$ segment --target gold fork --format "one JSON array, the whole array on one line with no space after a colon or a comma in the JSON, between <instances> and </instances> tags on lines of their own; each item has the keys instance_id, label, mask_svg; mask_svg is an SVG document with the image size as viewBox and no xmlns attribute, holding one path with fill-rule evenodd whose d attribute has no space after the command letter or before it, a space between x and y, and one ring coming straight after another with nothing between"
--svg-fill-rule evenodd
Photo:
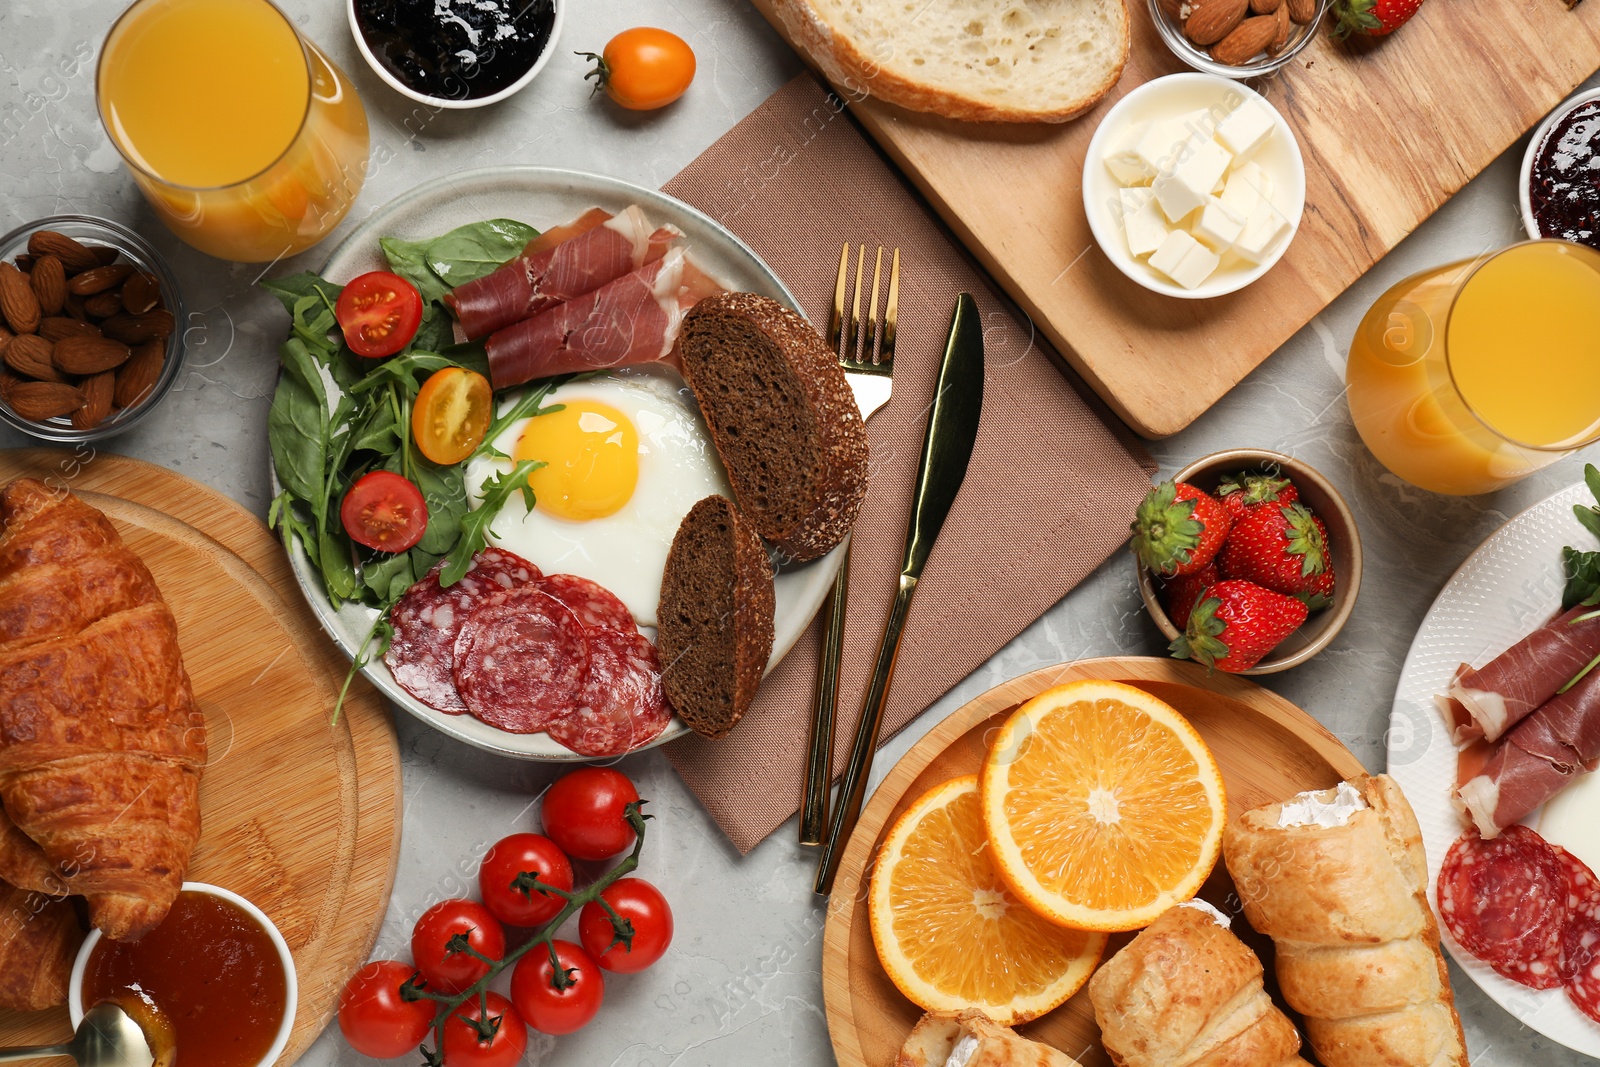
<instances>
[{"instance_id":1,"label":"gold fork","mask_svg":"<svg viewBox=\"0 0 1600 1067\"><path fill-rule=\"evenodd\" d=\"M867 245L859 245L855 264L853 293L847 318L846 297L850 291L851 244L847 242L842 247L827 342L838 355L864 420L888 402L891 394L900 278L900 249L893 249L882 321L878 315L885 248L877 248L868 296L868 311L864 320L861 316ZM799 839L802 844L821 845L827 824L839 672L848 595L851 550L847 542L844 557L825 611L825 629L810 729L808 759L801 810Z\"/></svg>"}]
</instances>

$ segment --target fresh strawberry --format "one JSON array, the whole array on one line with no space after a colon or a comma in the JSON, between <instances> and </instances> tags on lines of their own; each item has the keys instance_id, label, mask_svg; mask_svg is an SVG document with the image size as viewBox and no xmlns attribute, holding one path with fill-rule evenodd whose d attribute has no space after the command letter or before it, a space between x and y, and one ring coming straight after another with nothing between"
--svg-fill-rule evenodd
<instances>
[{"instance_id":1,"label":"fresh strawberry","mask_svg":"<svg viewBox=\"0 0 1600 1067\"><path fill-rule=\"evenodd\" d=\"M1281 594L1302 597L1310 608L1322 608L1330 604L1335 581L1325 525L1300 502L1257 507L1238 517L1218 560L1223 577L1250 581Z\"/></svg>"},{"instance_id":2,"label":"fresh strawberry","mask_svg":"<svg viewBox=\"0 0 1600 1067\"><path fill-rule=\"evenodd\" d=\"M1223 476L1215 493L1237 520L1240 514L1254 507L1275 502L1285 504L1296 502L1299 498L1298 488L1287 478L1257 471L1243 470L1231 475Z\"/></svg>"},{"instance_id":3,"label":"fresh strawberry","mask_svg":"<svg viewBox=\"0 0 1600 1067\"><path fill-rule=\"evenodd\" d=\"M1133 533L1131 546L1140 563L1155 574L1165 577L1194 573L1213 561L1227 536L1232 522L1231 514L1218 500L1191 484L1168 481L1156 486L1139 505L1134 522L1129 526Z\"/></svg>"},{"instance_id":4,"label":"fresh strawberry","mask_svg":"<svg viewBox=\"0 0 1600 1067\"><path fill-rule=\"evenodd\" d=\"M1269 590L1248 581L1224 580L1212 586L1190 616L1185 634L1174 640L1169 647L1174 657L1195 660L1211 668L1237 673L1253 667L1305 621L1308 611L1302 600Z\"/></svg>"},{"instance_id":5,"label":"fresh strawberry","mask_svg":"<svg viewBox=\"0 0 1600 1067\"><path fill-rule=\"evenodd\" d=\"M1221 579L1215 560L1195 572L1185 575L1178 575L1163 581L1161 591L1163 605L1170 621L1177 627L1181 628L1185 626L1195 606L1209 587Z\"/></svg>"},{"instance_id":6,"label":"fresh strawberry","mask_svg":"<svg viewBox=\"0 0 1600 1067\"><path fill-rule=\"evenodd\" d=\"M1388 35L1409 20L1420 8L1423 0L1334 0L1332 7L1335 20L1333 35L1340 41L1354 35L1363 35L1376 37Z\"/></svg>"}]
</instances>

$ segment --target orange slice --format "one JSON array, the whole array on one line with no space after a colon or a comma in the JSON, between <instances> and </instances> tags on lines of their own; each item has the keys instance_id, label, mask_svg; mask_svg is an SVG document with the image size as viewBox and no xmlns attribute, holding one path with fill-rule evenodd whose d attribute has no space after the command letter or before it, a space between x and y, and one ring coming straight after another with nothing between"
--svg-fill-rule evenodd
<instances>
[{"instance_id":1,"label":"orange slice","mask_svg":"<svg viewBox=\"0 0 1600 1067\"><path fill-rule=\"evenodd\" d=\"M925 1010L956 1011L975 1007L1003 1026L1031 1020L1064 1002L1087 981L1105 948L1105 936L1063 928L1042 919L1012 895L990 861L979 800L977 775L969 775L937 786L918 799L895 823L880 851L870 886L869 909L872 937L882 965L899 990Z\"/></svg>"},{"instance_id":2,"label":"orange slice","mask_svg":"<svg viewBox=\"0 0 1600 1067\"><path fill-rule=\"evenodd\" d=\"M1084 680L1057 686L1024 703L995 737L981 775L981 797L994 863L1012 891L1038 913L1066 926L1099 931L1127 931L1145 926L1173 905L1193 897L1216 864L1226 815L1224 783L1216 761L1192 725L1172 707L1140 689L1116 681Z\"/></svg>"}]
</instances>

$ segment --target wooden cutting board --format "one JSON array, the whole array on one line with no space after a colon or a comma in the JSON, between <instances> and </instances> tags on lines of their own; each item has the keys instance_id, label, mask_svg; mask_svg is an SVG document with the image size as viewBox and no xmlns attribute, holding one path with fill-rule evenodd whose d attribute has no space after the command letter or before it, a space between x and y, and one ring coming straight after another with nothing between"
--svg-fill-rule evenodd
<instances>
[{"instance_id":1,"label":"wooden cutting board","mask_svg":"<svg viewBox=\"0 0 1600 1067\"><path fill-rule=\"evenodd\" d=\"M950 122L867 99L856 99L851 110L1061 354L1136 432L1153 439L1176 433L1205 411L1600 66L1600 4L1589 2L1570 10L1559 0L1434 0L1390 39L1339 45L1323 34L1278 76L1253 83L1287 117L1307 161L1307 205L1301 228L1283 260L1264 279L1229 297L1193 302L1151 294L1123 276L1095 246L1083 211L1081 181L1087 144L1102 115L1126 92L1153 78L1186 69L1158 38L1144 0L1129 0L1134 31L1130 60L1116 89L1091 112L1062 125L985 125ZM1504 212L1516 216L1516 190L1509 190ZM752 0L776 26L769 0Z\"/></svg>"},{"instance_id":2,"label":"wooden cutting board","mask_svg":"<svg viewBox=\"0 0 1600 1067\"><path fill-rule=\"evenodd\" d=\"M299 1001L293 1035L279 1065L293 1064L328 1023L344 981L366 960L385 914L398 858L401 822L400 760L392 719L373 688L357 680L335 724L330 711L349 665L320 630L295 585L281 547L261 522L223 495L180 474L134 459L94 452L85 447L78 453L40 449L0 451L0 484L24 474L70 490L111 517L128 546L146 562L176 617L184 660L207 725L209 756L201 787L202 835L187 878L228 887L253 901L274 920L293 952L299 980ZM71 1036L65 1007L33 1015L0 1012L0 1045L32 1044Z\"/></svg>"},{"instance_id":3,"label":"wooden cutting board","mask_svg":"<svg viewBox=\"0 0 1600 1067\"><path fill-rule=\"evenodd\" d=\"M1182 712L1201 734L1223 770L1230 816L1311 789L1324 789L1364 771L1356 757L1334 736L1302 710L1272 692L1245 680L1167 658L1107 657L1041 669L1002 684L952 713L904 755L874 792L850 839L830 898L823 950L823 982L830 1035L840 1067L883 1067L894 1062L895 1052L923 1012L900 993L881 968L873 945L866 903L870 865L889 826L920 796L935 785L980 769L990 738L1017 705L1053 685L1084 678L1120 679L1153 693ZM1109 1067L1085 992L1081 991L1059 1008L1018 1029L1025 1035L1065 1051L1087 1067ZM1199 894L1231 914L1232 882L1221 863ZM1259 953L1271 975L1271 942L1249 930L1241 914L1235 918L1234 931ZM1107 959L1132 937L1114 934L1106 951Z\"/></svg>"}]
</instances>

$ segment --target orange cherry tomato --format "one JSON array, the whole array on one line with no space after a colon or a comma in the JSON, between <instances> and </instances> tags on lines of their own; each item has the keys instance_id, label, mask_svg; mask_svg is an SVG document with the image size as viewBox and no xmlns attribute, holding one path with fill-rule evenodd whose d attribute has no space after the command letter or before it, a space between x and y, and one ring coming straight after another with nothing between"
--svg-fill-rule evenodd
<instances>
[{"instance_id":1,"label":"orange cherry tomato","mask_svg":"<svg viewBox=\"0 0 1600 1067\"><path fill-rule=\"evenodd\" d=\"M585 77L595 77L610 97L623 107L632 110L652 110L666 106L681 97L694 78L696 67L695 55L686 41L669 31L648 27L639 27L619 33L605 47L603 55L580 53L598 62L598 66Z\"/></svg>"},{"instance_id":2,"label":"orange cherry tomato","mask_svg":"<svg viewBox=\"0 0 1600 1067\"><path fill-rule=\"evenodd\" d=\"M433 373L419 390L412 412L412 433L417 446L428 459L439 465L453 465L469 457L483 441L492 417L492 390L484 375L458 367L449 367Z\"/></svg>"}]
</instances>

